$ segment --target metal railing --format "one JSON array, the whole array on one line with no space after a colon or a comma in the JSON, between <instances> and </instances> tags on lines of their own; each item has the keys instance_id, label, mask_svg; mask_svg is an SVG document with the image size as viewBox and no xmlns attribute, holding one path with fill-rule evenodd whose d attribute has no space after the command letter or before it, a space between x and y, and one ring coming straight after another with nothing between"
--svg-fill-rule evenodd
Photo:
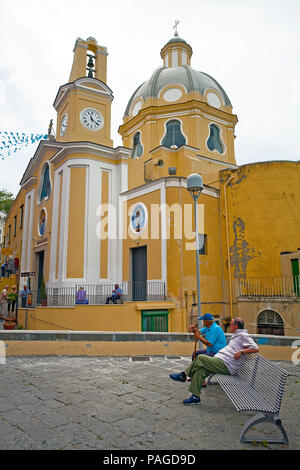
<instances>
[{"instance_id":1,"label":"metal railing","mask_svg":"<svg viewBox=\"0 0 300 470\"><path fill-rule=\"evenodd\" d=\"M295 298L300 297L300 275L296 276L276 277L257 277L242 279L237 280L237 298Z\"/></svg>"},{"instance_id":2,"label":"metal railing","mask_svg":"<svg viewBox=\"0 0 300 470\"><path fill-rule=\"evenodd\" d=\"M77 293L82 286L85 294L86 303L90 305L103 305L107 303L107 301L111 301L112 292L115 288L115 284L82 284L72 287L58 287L46 288L46 298L47 306L75 306ZM135 282L125 282L118 284L122 291L122 294L117 301L120 303L131 301L162 301L166 299L165 288L165 283L157 281L137 281ZM31 295L29 297L30 302L29 306L32 307L43 304L40 291L31 291Z\"/></svg>"}]
</instances>

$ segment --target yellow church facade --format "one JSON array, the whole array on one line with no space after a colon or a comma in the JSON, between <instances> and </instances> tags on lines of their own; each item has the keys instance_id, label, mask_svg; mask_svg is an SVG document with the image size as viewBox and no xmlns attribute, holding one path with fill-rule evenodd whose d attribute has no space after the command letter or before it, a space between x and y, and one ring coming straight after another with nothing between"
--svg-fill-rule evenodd
<instances>
[{"instance_id":1,"label":"yellow church facade","mask_svg":"<svg viewBox=\"0 0 300 470\"><path fill-rule=\"evenodd\" d=\"M118 331L156 331L185 332L197 316L195 237L193 201L187 189L187 177L194 172L202 175L204 187L198 202L200 248L200 274L201 312L212 312L224 329L231 316L239 315L244 318L249 331L299 336L299 224L298 217L300 204L299 163L284 161L237 165L234 150L235 128L238 121L226 92L215 79L191 67L192 47L176 34L161 50L162 64L147 81L140 85L129 99L119 131L124 145L114 148L111 136L111 107L114 95L107 82L107 50L93 38L76 39L73 62L69 82L59 88L54 104L57 115L56 137L51 136L40 143L22 178L20 191L8 216L6 224L5 247L12 249L19 261L19 273L36 273L30 279L31 307L28 311L19 307L18 324L34 329L60 329ZM116 283L122 288L122 297L116 304L106 304ZM47 305L42 305L41 292L42 278L46 284ZM86 292L85 303L75 301L80 286ZM20 289L27 278L19 277Z\"/></svg>"}]
</instances>

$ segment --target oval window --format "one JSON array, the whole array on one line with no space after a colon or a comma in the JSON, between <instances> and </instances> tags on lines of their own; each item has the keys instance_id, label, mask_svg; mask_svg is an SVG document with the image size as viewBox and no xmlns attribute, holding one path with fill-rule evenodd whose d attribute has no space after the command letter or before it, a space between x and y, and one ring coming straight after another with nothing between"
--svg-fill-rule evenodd
<instances>
[{"instance_id":1,"label":"oval window","mask_svg":"<svg viewBox=\"0 0 300 470\"><path fill-rule=\"evenodd\" d=\"M163 95L163 99L168 102L173 102L179 100L182 96L182 92L180 89L176 88L170 88L172 89L168 89Z\"/></svg>"}]
</instances>

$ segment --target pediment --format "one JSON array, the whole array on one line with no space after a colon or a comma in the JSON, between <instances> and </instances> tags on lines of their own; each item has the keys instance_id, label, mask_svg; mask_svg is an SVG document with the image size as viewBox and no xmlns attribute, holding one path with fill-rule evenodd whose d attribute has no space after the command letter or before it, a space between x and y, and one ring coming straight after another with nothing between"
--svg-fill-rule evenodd
<instances>
[{"instance_id":1,"label":"pediment","mask_svg":"<svg viewBox=\"0 0 300 470\"><path fill-rule=\"evenodd\" d=\"M68 83L60 87L54 102L53 105L57 112L60 106L65 100L68 95L69 95L70 91L77 90L88 91L99 96L104 96L109 97L112 101L113 97L112 90L103 82L97 79L87 77L83 77L78 79L71 83Z\"/></svg>"},{"instance_id":2,"label":"pediment","mask_svg":"<svg viewBox=\"0 0 300 470\"><path fill-rule=\"evenodd\" d=\"M103 82L99 80L93 79L89 79L88 77L84 77L84 78L77 79L74 83L75 85L79 87L90 88L91 90L95 90L103 93L111 95L112 94L112 90Z\"/></svg>"}]
</instances>

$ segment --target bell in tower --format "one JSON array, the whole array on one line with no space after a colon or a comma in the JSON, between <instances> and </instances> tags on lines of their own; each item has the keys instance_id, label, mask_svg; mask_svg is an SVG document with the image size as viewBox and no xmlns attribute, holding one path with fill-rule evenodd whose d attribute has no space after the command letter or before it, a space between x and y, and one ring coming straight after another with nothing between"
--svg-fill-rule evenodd
<instances>
[{"instance_id":1,"label":"bell in tower","mask_svg":"<svg viewBox=\"0 0 300 470\"><path fill-rule=\"evenodd\" d=\"M69 82L72 82L79 78L86 76L90 78L97 78L106 84L107 74L107 48L98 44L95 38L89 37L86 41L80 38L77 38L74 49L74 57Z\"/></svg>"},{"instance_id":2,"label":"bell in tower","mask_svg":"<svg viewBox=\"0 0 300 470\"><path fill-rule=\"evenodd\" d=\"M113 99L112 90L106 85L107 65L107 57L108 55L106 47L100 46L92 36L85 40L77 38L74 49L74 57L69 82L60 88L54 103L54 106L57 112L57 132L58 140L67 142L76 141L86 141L112 147L113 143L110 135L111 131L111 103Z\"/></svg>"}]
</instances>

